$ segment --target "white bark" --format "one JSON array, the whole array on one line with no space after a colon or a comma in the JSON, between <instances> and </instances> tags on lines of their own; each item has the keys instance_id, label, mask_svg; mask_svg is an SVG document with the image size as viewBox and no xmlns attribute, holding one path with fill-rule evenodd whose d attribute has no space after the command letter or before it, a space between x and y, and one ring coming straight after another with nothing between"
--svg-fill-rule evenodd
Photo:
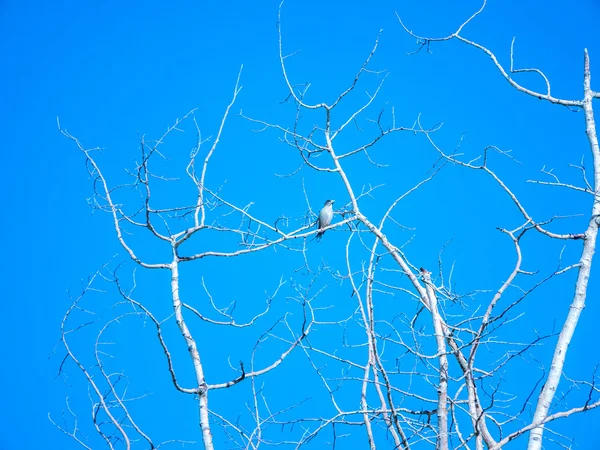
<instances>
[{"instance_id":1,"label":"white bark","mask_svg":"<svg viewBox=\"0 0 600 450\"><path fill-rule=\"evenodd\" d=\"M438 424L438 435L436 447L437 450L448 450L448 412L447 408L448 400L448 363L446 351L446 337L442 319L438 311L437 298L431 283L430 273L425 271L423 273L426 286L428 300L433 322L439 362L439 375L438 398L437 416Z\"/></svg>"},{"instance_id":2,"label":"white bark","mask_svg":"<svg viewBox=\"0 0 600 450\"><path fill-rule=\"evenodd\" d=\"M203 369L196 343L189 330L182 315L182 305L179 296L179 284L178 263L177 256L171 265L171 283L173 307L177 325L186 343L194 368L198 388L199 404L199 418L203 441L205 450L213 450L212 435L209 422L208 399L208 387L204 378Z\"/></svg>"},{"instance_id":3,"label":"white bark","mask_svg":"<svg viewBox=\"0 0 600 450\"><path fill-rule=\"evenodd\" d=\"M581 313L585 305L588 284L593 256L595 251L598 228L598 221L600 217L600 194L597 190L600 186L600 153L592 105L592 100L594 96L590 83L591 80L587 48L584 53L584 94L583 107L586 125L586 130L594 163L594 202L592 207L591 216L588 227L585 233L583 249L580 261L579 271L575 289L575 294L556 346L548 377L539 397L532 423L542 422L546 418L560 381L568 349ZM528 450L541 450L544 429L543 425L535 428L530 432Z\"/></svg>"}]
</instances>

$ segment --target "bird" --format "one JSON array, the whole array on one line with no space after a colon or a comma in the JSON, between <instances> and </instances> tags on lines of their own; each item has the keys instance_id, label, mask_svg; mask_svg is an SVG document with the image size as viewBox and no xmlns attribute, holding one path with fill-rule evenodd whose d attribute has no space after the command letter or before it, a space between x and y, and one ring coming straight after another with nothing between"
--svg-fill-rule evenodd
<instances>
[{"instance_id":1,"label":"bird","mask_svg":"<svg viewBox=\"0 0 600 450\"><path fill-rule=\"evenodd\" d=\"M333 217L333 204L336 200L326 200L324 205L320 212L318 217L317 224L319 230L316 236L317 239L321 239L321 238L325 231L320 231L324 228L330 225Z\"/></svg>"}]
</instances>

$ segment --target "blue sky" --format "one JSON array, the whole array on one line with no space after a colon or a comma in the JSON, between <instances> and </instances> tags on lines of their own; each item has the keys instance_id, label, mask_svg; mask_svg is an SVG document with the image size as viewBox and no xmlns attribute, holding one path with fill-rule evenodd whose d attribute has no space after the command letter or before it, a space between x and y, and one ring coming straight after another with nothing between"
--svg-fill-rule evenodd
<instances>
[{"instance_id":1,"label":"blue sky","mask_svg":"<svg viewBox=\"0 0 600 450\"><path fill-rule=\"evenodd\" d=\"M0 180L4 216L1 225L4 238L4 324L0 331L4 353L0 449L80 448L48 423L47 412L60 419L68 395L87 436L98 445L88 423L91 408L81 374L70 366L67 381L56 377L63 352L49 358L58 339L61 318L69 304L67 289L77 292L82 281L106 262L125 260L107 216L91 210L87 202L93 191L81 153L57 131L56 118L87 147L103 147L100 164L115 183L126 179L124 171L139 157L139 136L155 138L193 107L204 136L214 135L242 64L242 91L233 111L289 127L293 122L293 108L281 103L287 95L277 56L277 2L179 2L170 5L163 2L6 2L0 2L0 50L2 57L0 109L5 176ZM534 217L588 213L589 199L580 194L526 184L526 179L543 179L540 168L553 168L565 182L579 182L579 173L568 165L590 160L581 114L527 97L510 88L485 56L456 42L433 45L431 51L408 56L416 44L398 25L395 10L420 35L445 35L480 6L478 2L347 2L287 1L282 19L285 52L302 51L289 61L289 73L294 83L312 82L308 100L331 102L352 80L382 28L380 46L371 67L391 73L368 118L393 105L398 123L410 126L420 112L425 124L445 123L435 140L450 151L464 134L463 152L476 156L486 144L510 150L520 164L495 156L495 168L521 197ZM485 175L451 167L397 209L398 221L414 230L389 229L398 244L414 238L406 250L411 261L436 273L439 248L452 239L445 256L447 268L456 260L454 279L459 290L496 289L509 273L514 257L509 241L495 227L518 227L522 221L506 197ZM516 66L543 68L557 97L581 98L583 47L590 51L593 82L600 79L600 39L592 24L600 20L599 2L584 0L575 7L556 2L491 1L483 14L465 29L465 35L490 47L506 65L514 35ZM297 154L280 142L275 132L254 133L255 126L234 115L230 116L207 182L240 205L255 202L252 212L270 221L282 214L301 218L306 212L302 181L314 211L329 197L343 204L348 200L340 180L304 169L291 179L273 175L291 172L301 165ZM129 317L110 336L120 344L110 367L130 375L132 395L153 394L134 407L143 425L161 439L199 440L196 404L171 388L152 329ZM182 269L182 290L205 306L201 277L222 306L237 298L242 319L259 310L282 276L289 282L300 262L295 254L267 252L255 257L230 261L206 259ZM364 201L364 210L376 222L393 198L426 176L437 156L423 138L401 133L387 140L370 155L389 168L377 170L361 156L350 161L346 170L356 186L385 184L373 199ZM545 334L562 324L572 296L574 272L545 286L517 312L525 317L506 331L511 338L529 339L535 331ZM237 335L196 325L211 383L232 378L227 361L248 360L254 334ZM570 377L588 379L600 357L598 347L588 345L600 310L597 301L599 290L593 268L587 305L571 347L566 371ZM170 314L168 277L163 273L137 271L137 295L162 319ZM563 244L532 235L523 243L525 269L546 274L555 269ZM276 406L281 390L300 400L306 396L293 375L307 365L300 351L267 380ZM310 244L311 263L344 271L345 232L330 232L320 244ZM554 427L584 449L596 448L600 434L590 428L600 413L591 412ZM188 123L185 133L174 136L165 147L170 159L159 170L180 177L196 133ZM539 363L528 357L504 376L521 403L537 380ZM318 282L328 287L318 301L342 315L349 307L349 287L324 276ZM243 409L248 387L212 395L211 407L234 418ZM118 300L113 287L105 283L88 301L102 324L115 313L110 306ZM370 74L341 111L346 115L372 91L380 78ZM158 190L157 202L182 201L193 193L181 183ZM134 239L145 257L161 260L169 250L141 236ZM381 315L398 314L398 301L412 312L409 298L381 299ZM577 217L557 224L553 230L582 232L586 220ZM177 350L183 384L192 382L185 347ZM296 307L287 290L274 308L274 316ZM564 266L576 262L580 246L572 243L563 254ZM198 249L230 244L215 236L193 243ZM352 130L338 144L348 148L364 136ZM85 355L93 336L84 332L75 347ZM518 79L531 88L544 89L538 77L525 75ZM551 345L547 344L535 353L546 366L550 363ZM338 334L325 327L314 341L326 343ZM318 395L307 407L308 414L328 406ZM280 345L274 342L261 357L267 362ZM125 264L122 275L129 285L133 267ZM168 331L175 347L183 345L173 329ZM323 119L317 114L306 114L309 125ZM319 379L309 378L306 385L318 390ZM216 444L226 439L216 430Z\"/></svg>"}]
</instances>

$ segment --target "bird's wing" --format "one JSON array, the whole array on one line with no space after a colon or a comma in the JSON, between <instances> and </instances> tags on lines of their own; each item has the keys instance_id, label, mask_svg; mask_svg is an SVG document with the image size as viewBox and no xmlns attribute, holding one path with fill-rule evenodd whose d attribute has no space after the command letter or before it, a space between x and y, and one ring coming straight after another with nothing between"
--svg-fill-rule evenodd
<instances>
[{"instance_id":1,"label":"bird's wing","mask_svg":"<svg viewBox=\"0 0 600 450\"><path fill-rule=\"evenodd\" d=\"M331 222L333 215L331 208L324 207L320 212L319 216L318 223L319 228L323 228L328 226Z\"/></svg>"}]
</instances>

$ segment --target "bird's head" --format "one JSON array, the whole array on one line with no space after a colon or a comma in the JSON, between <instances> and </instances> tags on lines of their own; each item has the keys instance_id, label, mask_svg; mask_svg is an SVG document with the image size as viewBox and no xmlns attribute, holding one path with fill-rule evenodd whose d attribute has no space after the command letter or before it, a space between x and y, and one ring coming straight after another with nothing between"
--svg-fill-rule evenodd
<instances>
[{"instance_id":1,"label":"bird's head","mask_svg":"<svg viewBox=\"0 0 600 450\"><path fill-rule=\"evenodd\" d=\"M330 206L330 205L332 206L335 201L336 200L326 200L325 204L323 205L326 206Z\"/></svg>"}]
</instances>

